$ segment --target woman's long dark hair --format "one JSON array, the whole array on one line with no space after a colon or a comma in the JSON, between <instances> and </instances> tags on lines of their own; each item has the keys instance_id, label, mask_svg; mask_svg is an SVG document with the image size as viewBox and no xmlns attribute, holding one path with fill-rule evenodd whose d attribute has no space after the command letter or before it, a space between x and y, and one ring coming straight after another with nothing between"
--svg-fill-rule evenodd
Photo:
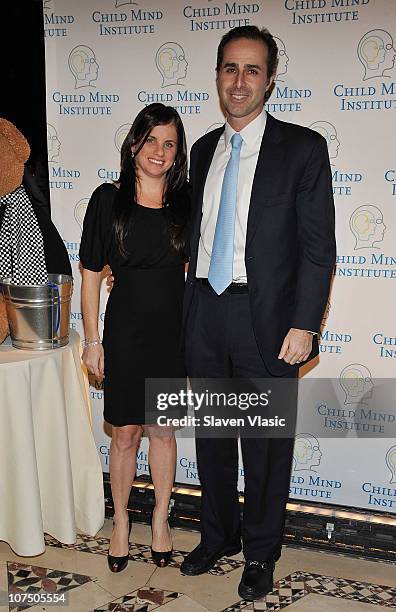
<instances>
[{"instance_id":1,"label":"woman's long dark hair","mask_svg":"<svg viewBox=\"0 0 396 612\"><path fill-rule=\"evenodd\" d=\"M167 209L167 224L172 246L178 251L183 251L185 244L185 234L184 227L187 221L187 216L181 213L182 204L179 198L185 190L187 178L187 149L184 128L180 116L174 108L158 103L153 103L142 109L136 117L121 147L121 171L119 180L120 184L116 200L113 225L116 245L119 252L124 258L128 256L125 241L130 225L132 210L131 204L136 201L136 174L135 157L140 151L146 142L153 128L159 125L173 124L177 132L177 151L174 162L166 176L166 187L163 199L163 204ZM138 145L133 157L131 153L131 147ZM189 202L184 202L187 209Z\"/></svg>"}]
</instances>

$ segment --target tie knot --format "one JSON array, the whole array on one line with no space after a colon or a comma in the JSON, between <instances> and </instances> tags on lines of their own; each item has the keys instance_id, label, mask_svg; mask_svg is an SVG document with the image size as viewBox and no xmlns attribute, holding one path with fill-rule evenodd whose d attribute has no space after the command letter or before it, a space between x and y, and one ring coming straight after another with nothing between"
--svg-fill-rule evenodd
<instances>
[{"instance_id":1,"label":"tie knot","mask_svg":"<svg viewBox=\"0 0 396 612\"><path fill-rule=\"evenodd\" d=\"M232 149L240 149L243 142L243 139L239 133L235 133L231 138L231 141Z\"/></svg>"}]
</instances>

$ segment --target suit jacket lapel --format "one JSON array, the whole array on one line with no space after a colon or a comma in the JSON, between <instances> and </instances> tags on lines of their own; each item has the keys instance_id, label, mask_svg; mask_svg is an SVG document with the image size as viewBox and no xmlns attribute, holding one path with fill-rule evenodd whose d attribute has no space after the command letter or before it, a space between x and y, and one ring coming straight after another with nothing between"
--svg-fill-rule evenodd
<instances>
[{"instance_id":1,"label":"suit jacket lapel","mask_svg":"<svg viewBox=\"0 0 396 612\"><path fill-rule=\"evenodd\" d=\"M253 181L248 217L246 244L246 249L253 238L259 224L263 209L263 201L267 193L271 193L271 183L272 179L277 173L284 154L284 150L281 142L282 136L278 121L268 114L267 117L266 125L260 149Z\"/></svg>"}]
</instances>

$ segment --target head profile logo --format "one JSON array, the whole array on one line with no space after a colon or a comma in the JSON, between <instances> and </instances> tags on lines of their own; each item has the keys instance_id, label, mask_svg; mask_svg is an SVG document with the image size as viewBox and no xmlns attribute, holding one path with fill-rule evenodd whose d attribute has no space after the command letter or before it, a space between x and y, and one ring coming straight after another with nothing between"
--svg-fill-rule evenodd
<instances>
[{"instance_id":1,"label":"head profile logo","mask_svg":"<svg viewBox=\"0 0 396 612\"><path fill-rule=\"evenodd\" d=\"M372 397L374 386L370 370L365 366L361 364L350 364L342 370L339 379L340 385L345 395L344 401L344 405L353 404L367 404L369 399Z\"/></svg>"},{"instance_id":2,"label":"head profile logo","mask_svg":"<svg viewBox=\"0 0 396 612\"><path fill-rule=\"evenodd\" d=\"M81 198L77 203L74 208L74 217L79 227L81 232L82 232L83 227L83 223L85 215L89 200L89 198Z\"/></svg>"},{"instance_id":3,"label":"head profile logo","mask_svg":"<svg viewBox=\"0 0 396 612\"><path fill-rule=\"evenodd\" d=\"M381 248L374 245L383 241L386 228L381 210L377 207L373 205L362 205L353 211L350 218L350 228L355 238L355 243L354 250L358 250L364 248Z\"/></svg>"},{"instance_id":4,"label":"head profile logo","mask_svg":"<svg viewBox=\"0 0 396 612\"><path fill-rule=\"evenodd\" d=\"M119 153L120 151L121 153L121 148L124 141L132 126L132 124L123 124L116 130L114 138L114 142L115 146Z\"/></svg>"},{"instance_id":5,"label":"head profile logo","mask_svg":"<svg viewBox=\"0 0 396 612\"><path fill-rule=\"evenodd\" d=\"M391 477L389 481L390 485L396 483L396 445L394 445L387 451L386 455L385 460L386 465L390 471Z\"/></svg>"},{"instance_id":6,"label":"head profile logo","mask_svg":"<svg viewBox=\"0 0 396 612\"><path fill-rule=\"evenodd\" d=\"M53 125L47 123L47 138L48 158L48 162L53 162L58 160L61 144L56 130Z\"/></svg>"},{"instance_id":7,"label":"head profile logo","mask_svg":"<svg viewBox=\"0 0 396 612\"><path fill-rule=\"evenodd\" d=\"M99 65L98 65L94 51L90 47L83 45L75 46L70 53L68 61L69 68L75 79L75 90L81 87L92 86L93 82L97 80L98 76Z\"/></svg>"},{"instance_id":8,"label":"head profile logo","mask_svg":"<svg viewBox=\"0 0 396 612\"><path fill-rule=\"evenodd\" d=\"M364 68L364 73L363 80L367 80L376 77L388 77L391 75L385 74L387 71L392 70L395 64L396 52L393 39L390 33L384 30L376 29L368 32L360 39L357 50L358 57Z\"/></svg>"},{"instance_id":9,"label":"head profile logo","mask_svg":"<svg viewBox=\"0 0 396 612\"><path fill-rule=\"evenodd\" d=\"M157 51L155 59L156 66L162 77L162 82L161 87L167 87L173 85L179 85L182 80L186 77L188 64L183 48L177 42L165 42Z\"/></svg>"},{"instance_id":10,"label":"head profile logo","mask_svg":"<svg viewBox=\"0 0 396 612\"><path fill-rule=\"evenodd\" d=\"M278 37L273 37L276 43L278 48L278 61L275 80L282 82L286 79L284 78L287 73L289 60L284 42Z\"/></svg>"},{"instance_id":11,"label":"head profile logo","mask_svg":"<svg viewBox=\"0 0 396 612\"><path fill-rule=\"evenodd\" d=\"M315 467L319 466L322 456L322 451L321 453L319 442L316 437L308 433L301 433L296 436L295 439L293 455L293 467L294 471L301 471L303 470L316 472Z\"/></svg>"},{"instance_id":12,"label":"head profile logo","mask_svg":"<svg viewBox=\"0 0 396 612\"><path fill-rule=\"evenodd\" d=\"M323 136L326 140L328 148L329 156L330 160L334 160L338 155L340 144L335 126L329 122L325 121L319 121L312 123L309 127Z\"/></svg>"}]
</instances>

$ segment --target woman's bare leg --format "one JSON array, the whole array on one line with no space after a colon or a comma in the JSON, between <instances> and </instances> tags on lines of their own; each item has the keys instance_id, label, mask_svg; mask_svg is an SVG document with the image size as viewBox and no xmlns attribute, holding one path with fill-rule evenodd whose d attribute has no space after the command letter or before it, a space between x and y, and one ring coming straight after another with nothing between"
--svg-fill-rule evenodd
<instances>
[{"instance_id":1,"label":"woman's bare leg","mask_svg":"<svg viewBox=\"0 0 396 612\"><path fill-rule=\"evenodd\" d=\"M152 548L156 551L166 552L172 548L171 536L168 524L168 511L169 503L175 476L176 464L176 442L172 428L167 428L155 426L147 426L146 429L150 439L149 454L149 461L152 479L154 484L155 500L155 508L153 513L152 528Z\"/></svg>"},{"instance_id":2,"label":"woman's bare leg","mask_svg":"<svg viewBox=\"0 0 396 612\"><path fill-rule=\"evenodd\" d=\"M113 427L111 444L110 449L110 473L111 487L114 506L114 527L110 542L109 553L113 556L123 556L128 554L128 530L129 526L127 508L128 501L133 482L135 477L136 467L136 457L139 446L143 428L139 425L128 425L120 427Z\"/></svg>"}]
</instances>

